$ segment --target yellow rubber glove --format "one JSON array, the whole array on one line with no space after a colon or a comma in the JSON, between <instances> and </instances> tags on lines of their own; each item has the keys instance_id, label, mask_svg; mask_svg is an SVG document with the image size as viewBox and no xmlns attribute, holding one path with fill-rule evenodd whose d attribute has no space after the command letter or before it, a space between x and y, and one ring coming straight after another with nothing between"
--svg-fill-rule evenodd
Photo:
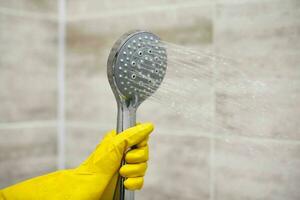
<instances>
[{"instance_id":1,"label":"yellow rubber glove","mask_svg":"<svg viewBox=\"0 0 300 200\"><path fill-rule=\"evenodd\" d=\"M125 188L132 190L141 189L143 185L143 179L147 167L148 153L148 147L147 142L149 134L153 131L153 125L150 123L144 123L128 129L118 135L114 130L108 133L90 156L78 167L74 169L63 170L28 180L6 188L0 191L0 199L9 200L97 200L112 200L113 194L116 184L119 171L122 176L127 178L124 182ZM125 159L127 164L120 168L120 163L125 152L126 154ZM126 152L131 146L135 146L138 148Z\"/></svg>"}]
</instances>

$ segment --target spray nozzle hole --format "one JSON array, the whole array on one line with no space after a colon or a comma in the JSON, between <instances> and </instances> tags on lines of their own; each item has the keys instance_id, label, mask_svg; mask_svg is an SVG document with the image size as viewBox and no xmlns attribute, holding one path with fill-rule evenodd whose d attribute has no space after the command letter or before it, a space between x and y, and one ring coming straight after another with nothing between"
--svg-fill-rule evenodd
<instances>
[{"instance_id":1,"label":"spray nozzle hole","mask_svg":"<svg viewBox=\"0 0 300 200\"><path fill-rule=\"evenodd\" d=\"M142 56L143 54L142 50L141 52L140 50L138 53L139 56Z\"/></svg>"},{"instance_id":2,"label":"spray nozzle hole","mask_svg":"<svg viewBox=\"0 0 300 200\"><path fill-rule=\"evenodd\" d=\"M136 74L132 74L131 76L133 80L134 79L136 78Z\"/></svg>"}]
</instances>

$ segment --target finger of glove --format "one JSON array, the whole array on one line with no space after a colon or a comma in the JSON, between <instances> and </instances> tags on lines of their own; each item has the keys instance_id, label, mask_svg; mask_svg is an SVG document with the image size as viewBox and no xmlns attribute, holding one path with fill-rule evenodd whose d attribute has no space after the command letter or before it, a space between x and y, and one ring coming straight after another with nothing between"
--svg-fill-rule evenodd
<instances>
[{"instance_id":1,"label":"finger of glove","mask_svg":"<svg viewBox=\"0 0 300 200\"><path fill-rule=\"evenodd\" d=\"M115 141L117 145L124 145L123 147L129 148L140 143L149 136L153 129L154 128L152 123L144 123L130 128L115 136Z\"/></svg>"},{"instance_id":2,"label":"finger of glove","mask_svg":"<svg viewBox=\"0 0 300 200\"><path fill-rule=\"evenodd\" d=\"M145 175L147 168L147 163L145 162L137 164L127 164L123 165L119 171L121 176L128 178L141 177Z\"/></svg>"},{"instance_id":3,"label":"finger of glove","mask_svg":"<svg viewBox=\"0 0 300 200\"><path fill-rule=\"evenodd\" d=\"M148 146L143 146L145 147L139 147L135 149L133 149L127 152L125 157L126 163L132 164L146 162L148 160L149 156L149 150Z\"/></svg>"},{"instance_id":4,"label":"finger of glove","mask_svg":"<svg viewBox=\"0 0 300 200\"><path fill-rule=\"evenodd\" d=\"M143 141L136 145L136 147L142 147L147 146L149 138L149 136L147 136Z\"/></svg>"},{"instance_id":5,"label":"finger of glove","mask_svg":"<svg viewBox=\"0 0 300 200\"><path fill-rule=\"evenodd\" d=\"M144 179L143 177L138 177L134 178L129 178L124 181L124 185L126 189L131 190L139 190L143 187Z\"/></svg>"}]
</instances>

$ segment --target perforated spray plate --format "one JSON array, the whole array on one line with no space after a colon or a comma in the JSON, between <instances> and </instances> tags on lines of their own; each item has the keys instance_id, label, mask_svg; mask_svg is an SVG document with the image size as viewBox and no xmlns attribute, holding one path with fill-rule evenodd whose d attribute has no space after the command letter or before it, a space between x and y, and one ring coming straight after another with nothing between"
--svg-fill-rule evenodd
<instances>
[{"instance_id":1,"label":"perforated spray plate","mask_svg":"<svg viewBox=\"0 0 300 200\"><path fill-rule=\"evenodd\" d=\"M124 43L119 50L117 55L113 72L114 76L115 82L119 91L126 98L138 97L139 100L143 100L145 99L157 90L163 80L164 76L166 72L167 64L167 55L166 50L161 43L160 38L153 34L148 32L138 32L127 39Z\"/></svg>"}]
</instances>

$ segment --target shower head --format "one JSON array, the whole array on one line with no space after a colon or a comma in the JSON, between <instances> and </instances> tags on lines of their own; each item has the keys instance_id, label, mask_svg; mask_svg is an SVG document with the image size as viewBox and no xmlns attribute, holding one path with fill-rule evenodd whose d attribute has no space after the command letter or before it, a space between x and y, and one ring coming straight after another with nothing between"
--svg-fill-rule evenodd
<instances>
[{"instance_id":1,"label":"shower head","mask_svg":"<svg viewBox=\"0 0 300 200\"><path fill-rule=\"evenodd\" d=\"M107 64L107 71L108 79L116 99L118 106L117 131L119 133L130 127L135 126L136 122L136 111L139 105L156 91L162 82L166 72L167 64L167 55L166 50L161 41L160 38L152 33L145 31L132 31L123 35L114 45L110 53ZM134 200L134 192L125 190L123 183L124 179L119 177L117 186L114 195L114 200ZM121 164L125 164L124 159Z\"/></svg>"},{"instance_id":2,"label":"shower head","mask_svg":"<svg viewBox=\"0 0 300 200\"><path fill-rule=\"evenodd\" d=\"M157 90L163 79L166 71L167 63L167 58L166 49L162 46L160 38L152 33L144 31L131 31L131 32L124 34L114 45L110 53L107 66L108 77L110 84L118 103L126 103L136 108L147 98Z\"/></svg>"}]
</instances>

